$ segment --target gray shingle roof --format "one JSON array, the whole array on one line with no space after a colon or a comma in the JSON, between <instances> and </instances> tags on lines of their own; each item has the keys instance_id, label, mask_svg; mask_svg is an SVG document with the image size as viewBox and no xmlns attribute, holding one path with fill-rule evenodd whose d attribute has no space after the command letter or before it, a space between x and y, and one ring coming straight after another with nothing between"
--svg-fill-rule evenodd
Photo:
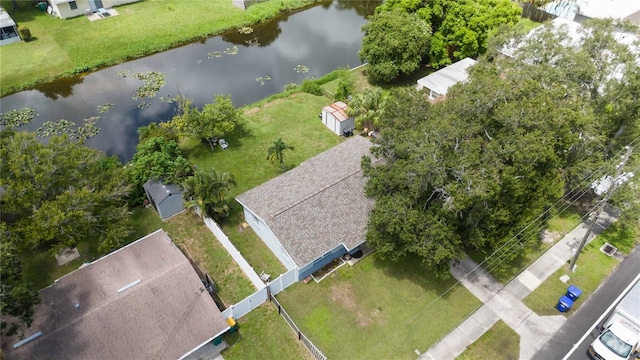
<instances>
[{"instance_id":1,"label":"gray shingle roof","mask_svg":"<svg viewBox=\"0 0 640 360\"><path fill-rule=\"evenodd\" d=\"M340 244L344 244L349 249L355 248L364 242L369 213L373 206L375 200L365 197L364 192L365 181L360 166L362 157L369 154L371 142L362 136L355 136L340 144L304 162L297 167L240 195L235 199L266 222L297 265L301 267L320 257Z\"/></svg>"},{"instance_id":2,"label":"gray shingle roof","mask_svg":"<svg viewBox=\"0 0 640 360\"><path fill-rule=\"evenodd\" d=\"M207 290L201 291L202 283L189 262L163 230L158 231L63 277L54 284L40 291L42 302L37 306L33 324L26 336L41 330L43 335L18 348L5 353L7 359L175 359L229 328ZM135 283L139 278L140 282L123 291L118 290Z\"/></svg>"}]
</instances>

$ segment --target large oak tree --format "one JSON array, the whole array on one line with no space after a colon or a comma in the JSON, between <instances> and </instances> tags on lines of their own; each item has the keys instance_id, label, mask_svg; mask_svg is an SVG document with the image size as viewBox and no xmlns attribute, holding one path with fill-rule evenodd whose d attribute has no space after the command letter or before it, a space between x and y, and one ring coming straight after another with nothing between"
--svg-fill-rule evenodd
<instances>
[{"instance_id":1,"label":"large oak tree","mask_svg":"<svg viewBox=\"0 0 640 360\"><path fill-rule=\"evenodd\" d=\"M517 256L521 249L537 241L537 236L523 236L518 232L534 220L574 185L583 181L625 145L620 139L638 139L636 98L637 76L617 77L617 71L629 75L640 70L629 48L619 47L613 39L614 27L607 22L593 22L581 35L582 39L572 46L563 46L561 41L568 36L557 29L546 29L522 41L514 58L496 57L491 62L483 60L471 70L469 81L450 88L445 101L430 106L422 95L411 90L393 93L380 116L381 136L372 152L385 160L373 166L367 160L362 164L369 179L365 191L377 201L370 218L367 239L384 257L418 256L440 274L446 275L450 261L471 250L491 254L509 241L508 251L502 252L498 267Z\"/></svg>"}]
</instances>

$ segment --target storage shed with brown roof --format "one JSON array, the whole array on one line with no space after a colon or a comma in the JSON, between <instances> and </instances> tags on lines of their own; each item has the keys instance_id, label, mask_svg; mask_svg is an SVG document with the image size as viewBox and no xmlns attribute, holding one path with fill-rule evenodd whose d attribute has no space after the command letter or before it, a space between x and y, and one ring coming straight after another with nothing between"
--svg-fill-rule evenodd
<instances>
[{"instance_id":1,"label":"storage shed with brown roof","mask_svg":"<svg viewBox=\"0 0 640 360\"><path fill-rule=\"evenodd\" d=\"M187 355L226 332L229 328L221 313L188 260L163 230L158 230L59 279L52 285L40 291L41 302L35 309L34 321L26 336L39 335L15 348L17 344L13 343L5 353L6 359L132 359L175 360Z\"/></svg>"},{"instance_id":2,"label":"storage shed with brown roof","mask_svg":"<svg viewBox=\"0 0 640 360\"><path fill-rule=\"evenodd\" d=\"M320 116L322 121L325 126L338 135L344 135L354 130L355 124L354 118L349 116L346 111L348 107L346 103L339 101L324 107Z\"/></svg>"},{"instance_id":3,"label":"storage shed with brown roof","mask_svg":"<svg viewBox=\"0 0 640 360\"><path fill-rule=\"evenodd\" d=\"M278 258L288 270L298 268L298 279L303 279L340 256L354 251L364 243L369 214L374 204L374 200L366 197L364 193L365 180L361 168L362 156L370 154L369 150L372 144L366 137L355 136L334 147L305 161L297 167L236 197L237 201L244 207L245 220Z\"/></svg>"}]
</instances>

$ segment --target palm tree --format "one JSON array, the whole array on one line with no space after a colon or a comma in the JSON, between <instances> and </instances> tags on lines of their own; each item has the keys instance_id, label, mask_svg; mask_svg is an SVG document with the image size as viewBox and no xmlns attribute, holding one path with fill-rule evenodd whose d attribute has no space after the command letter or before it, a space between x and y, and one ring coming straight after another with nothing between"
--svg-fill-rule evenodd
<instances>
[{"instance_id":1,"label":"palm tree","mask_svg":"<svg viewBox=\"0 0 640 360\"><path fill-rule=\"evenodd\" d=\"M355 121L357 129L361 129L365 127L369 129L377 129L379 126L379 122L380 116L383 111L386 104L386 97L381 90L369 90L365 92L356 94L350 102L347 110L348 116L355 116Z\"/></svg>"},{"instance_id":2,"label":"palm tree","mask_svg":"<svg viewBox=\"0 0 640 360\"><path fill-rule=\"evenodd\" d=\"M183 190L183 195L186 200L185 207L190 210L197 208L201 209L201 217L206 215L217 221L221 221L229 215L229 207L225 200L226 193L236 185L233 175L225 172L221 173L211 167L210 169L199 169L195 171L194 175L186 179L182 184Z\"/></svg>"},{"instance_id":3,"label":"palm tree","mask_svg":"<svg viewBox=\"0 0 640 360\"><path fill-rule=\"evenodd\" d=\"M284 158L283 151L289 149L294 151L294 147L288 145L282 141L282 138L280 138L274 142L272 146L268 149L268 153L267 160L271 161L272 163L276 160L278 160L281 166L283 171L285 170Z\"/></svg>"}]
</instances>

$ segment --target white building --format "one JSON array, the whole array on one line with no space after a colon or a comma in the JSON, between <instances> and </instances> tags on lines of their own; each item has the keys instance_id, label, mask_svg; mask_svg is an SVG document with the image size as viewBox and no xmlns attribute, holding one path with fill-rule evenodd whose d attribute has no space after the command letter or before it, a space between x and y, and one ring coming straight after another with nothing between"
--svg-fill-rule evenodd
<instances>
[{"instance_id":1,"label":"white building","mask_svg":"<svg viewBox=\"0 0 640 360\"><path fill-rule=\"evenodd\" d=\"M0 8L0 46L17 42L21 41L15 21L11 17L3 8Z\"/></svg>"},{"instance_id":2,"label":"white building","mask_svg":"<svg viewBox=\"0 0 640 360\"><path fill-rule=\"evenodd\" d=\"M426 89L431 100L435 100L446 95L450 87L457 83L466 81L468 78L468 74L467 70L477 62L474 59L466 58L439 70L429 75L417 80L417 90Z\"/></svg>"}]
</instances>

